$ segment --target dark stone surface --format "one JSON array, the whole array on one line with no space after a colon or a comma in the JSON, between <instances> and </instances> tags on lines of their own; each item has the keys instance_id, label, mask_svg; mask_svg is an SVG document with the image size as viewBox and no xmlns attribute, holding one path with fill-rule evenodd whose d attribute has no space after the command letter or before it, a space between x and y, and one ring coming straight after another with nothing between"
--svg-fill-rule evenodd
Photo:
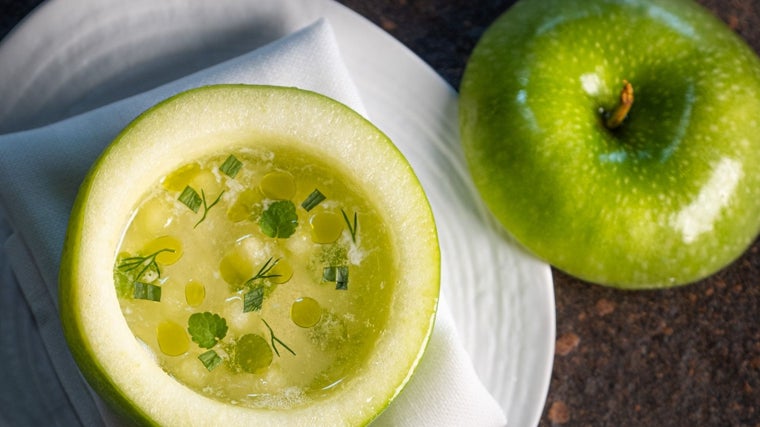
<instances>
[{"instance_id":1,"label":"dark stone surface","mask_svg":"<svg viewBox=\"0 0 760 427\"><path fill-rule=\"evenodd\" d=\"M760 242L756 242L738 261L711 278L685 287L665 291L623 292L585 283L554 270L557 312L557 348L551 384L540 425L599 426L760 426ZM340 0L385 29L405 44L434 68L454 87L458 86L469 53L484 30L513 1L423 0ZM723 20L760 52L760 2L756 0L698 0ZM36 0L0 0L0 38L35 6Z\"/></svg>"}]
</instances>

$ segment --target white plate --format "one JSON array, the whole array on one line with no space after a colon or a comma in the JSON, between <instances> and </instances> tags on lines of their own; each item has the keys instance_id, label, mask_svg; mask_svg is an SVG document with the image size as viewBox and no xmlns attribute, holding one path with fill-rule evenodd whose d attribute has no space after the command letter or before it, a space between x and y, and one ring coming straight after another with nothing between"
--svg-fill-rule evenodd
<instances>
[{"instance_id":1,"label":"white plate","mask_svg":"<svg viewBox=\"0 0 760 427\"><path fill-rule=\"evenodd\" d=\"M443 262L442 287L466 347L482 380L503 407L512 426L529 426L538 424L548 390L554 351L555 327L553 288L550 267L527 254L502 233L478 197L467 173L458 140L456 92L414 54L364 18L331 0L222 0L201 2L190 0L49 0L12 32L0 46L0 133L38 126L73 115L138 92L240 54L299 29L320 17L327 17L333 27L348 68L357 85L371 120L394 140L415 169L429 197L439 228Z\"/></svg>"}]
</instances>

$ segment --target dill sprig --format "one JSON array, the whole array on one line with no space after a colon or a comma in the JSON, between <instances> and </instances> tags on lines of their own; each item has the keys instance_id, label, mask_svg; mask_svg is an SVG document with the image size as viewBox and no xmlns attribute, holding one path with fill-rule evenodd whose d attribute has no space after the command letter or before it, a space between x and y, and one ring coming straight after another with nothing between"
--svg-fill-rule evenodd
<instances>
[{"instance_id":1,"label":"dill sprig","mask_svg":"<svg viewBox=\"0 0 760 427\"><path fill-rule=\"evenodd\" d=\"M136 256L124 258L118 266L118 268L126 272L134 270L142 266L143 267L135 277L135 281L139 280L145 273L151 269L155 271L157 276L160 278L161 273L157 261L156 263L156 258L160 253L167 252L174 253L175 249L164 248L146 256Z\"/></svg>"},{"instance_id":2,"label":"dill sprig","mask_svg":"<svg viewBox=\"0 0 760 427\"><path fill-rule=\"evenodd\" d=\"M358 219L357 214L358 213L354 212L353 219L353 226L345 211L342 208L341 211L342 215L347 225L351 235L353 243L356 243L356 236L358 229Z\"/></svg>"},{"instance_id":3,"label":"dill sprig","mask_svg":"<svg viewBox=\"0 0 760 427\"><path fill-rule=\"evenodd\" d=\"M214 201L208 206L205 194L204 189L201 189L201 198L204 210L202 216L198 222L194 226L195 229L199 224L205 220L210 209L214 207L220 200L225 191L221 191L220 193Z\"/></svg>"},{"instance_id":4,"label":"dill sprig","mask_svg":"<svg viewBox=\"0 0 760 427\"><path fill-rule=\"evenodd\" d=\"M281 345L293 355L295 356L297 354L293 350L288 347L285 343L275 336L273 331L269 324L263 318L262 320L270 333L270 342L273 349L279 358L280 354L275 343L279 343Z\"/></svg>"},{"instance_id":5,"label":"dill sprig","mask_svg":"<svg viewBox=\"0 0 760 427\"><path fill-rule=\"evenodd\" d=\"M273 261L273 257L270 257L263 265L255 275L249 279L244 283L244 287L250 287L256 280L263 279L273 278L282 276L279 274L270 274L270 271L276 266L279 261L279 258Z\"/></svg>"}]
</instances>

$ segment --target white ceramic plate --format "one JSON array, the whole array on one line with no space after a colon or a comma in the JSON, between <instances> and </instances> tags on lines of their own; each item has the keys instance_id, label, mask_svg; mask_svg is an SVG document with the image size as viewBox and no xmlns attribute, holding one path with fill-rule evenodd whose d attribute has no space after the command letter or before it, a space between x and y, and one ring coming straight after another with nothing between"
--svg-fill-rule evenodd
<instances>
[{"instance_id":1,"label":"white ceramic plate","mask_svg":"<svg viewBox=\"0 0 760 427\"><path fill-rule=\"evenodd\" d=\"M212 1L175 0L49 0L19 25L0 46L0 134L50 123L136 93L245 52L290 33L324 16L331 22L349 70L356 83L371 120L394 140L416 171L428 195L438 223L443 260L442 286L465 346L480 377L505 410L511 426L537 425L545 402L553 360L555 332L553 288L550 267L528 255L503 234L484 207L469 178L458 141L456 92L412 52L361 16L330 0L220 0Z\"/></svg>"}]
</instances>

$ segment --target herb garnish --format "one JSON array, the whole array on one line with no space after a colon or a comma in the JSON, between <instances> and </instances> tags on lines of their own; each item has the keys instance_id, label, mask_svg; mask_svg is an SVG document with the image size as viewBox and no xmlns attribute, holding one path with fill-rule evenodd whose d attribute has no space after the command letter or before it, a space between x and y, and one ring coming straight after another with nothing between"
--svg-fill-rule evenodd
<instances>
[{"instance_id":1,"label":"herb garnish","mask_svg":"<svg viewBox=\"0 0 760 427\"><path fill-rule=\"evenodd\" d=\"M151 301L160 302L161 298L161 287L156 285L136 281L134 283L133 298L136 299L150 300Z\"/></svg>"},{"instance_id":2,"label":"herb garnish","mask_svg":"<svg viewBox=\"0 0 760 427\"><path fill-rule=\"evenodd\" d=\"M195 313L190 316L188 320L188 330L193 341L197 343L202 348L210 349L197 357L201 361L208 371L211 371L220 365L223 361L221 357L213 350L209 350L225 337L228 329L226 320L217 314L207 312Z\"/></svg>"},{"instance_id":3,"label":"herb garnish","mask_svg":"<svg viewBox=\"0 0 760 427\"><path fill-rule=\"evenodd\" d=\"M188 331L193 341L197 343L202 348L209 349L216 345L218 341L222 340L226 335L228 329L226 320L217 314L207 312L195 313L190 316L188 320Z\"/></svg>"},{"instance_id":4,"label":"herb garnish","mask_svg":"<svg viewBox=\"0 0 760 427\"><path fill-rule=\"evenodd\" d=\"M279 358L280 354L275 343L276 342L283 346L287 350L294 356L297 354L293 350L288 347L285 343L275 336L273 331L269 324L263 319L262 320L270 333L270 341L272 349L273 349Z\"/></svg>"},{"instance_id":5,"label":"herb garnish","mask_svg":"<svg viewBox=\"0 0 760 427\"><path fill-rule=\"evenodd\" d=\"M197 213L202 203L202 199L194 189L190 186L186 186L178 198L178 200L186 206L195 213Z\"/></svg>"},{"instance_id":6,"label":"herb garnish","mask_svg":"<svg viewBox=\"0 0 760 427\"><path fill-rule=\"evenodd\" d=\"M331 266L327 267L323 267L323 273L322 280L328 282L334 282L336 279L337 272L336 274L337 267Z\"/></svg>"},{"instance_id":7,"label":"herb garnish","mask_svg":"<svg viewBox=\"0 0 760 427\"><path fill-rule=\"evenodd\" d=\"M262 307L264 296L264 289L261 285L254 288L250 291L245 294L244 297L243 312L260 311Z\"/></svg>"},{"instance_id":8,"label":"herb garnish","mask_svg":"<svg viewBox=\"0 0 760 427\"><path fill-rule=\"evenodd\" d=\"M279 261L279 259L273 260L271 256L253 277L246 281L243 286L250 290L244 296L243 312L259 311L262 307L264 296L264 289L263 285L253 287L256 280L280 277L280 274L270 274L271 271Z\"/></svg>"},{"instance_id":9,"label":"herb garnish","mask_svg":"<svg viewBox=\"0 0 760 427\"><path fill-rule=\"evenodd\" d=\"M186 186L182 193L179 196L178 200L185 205L195 213L197 213L202 204L203 208L203 213L201 218L194 226L194 228L206 219L209 210L215 206L220 200L225 191L222 191L212 203L208 204L204 190L202 188L200 197L197 192L191 186Z\"/></svg>"},{"instance_id":10,"label":"herb garnish","mask_svg":"<svg viewBox=\"0 0 760 427\"><path fill-rule=\"evenodd\" d=\"M213 350L208 350L197 357L201 361L208 371L211 371L220 365L223 361L221 357Z\"/></svg>"},{"instance_id":11,"label":"herb garnish","mask_svg":"<svg viewBox=\"0 0 760 427\"><path fill-rule=\"evenodd\" d=\"M259 223L262 232L266 235L273 238L288 238L294 233L298 223L298 217L293 202L288 200L280 200L272 203L269 206L262 214Z\"/></svg>"},{"instance_id":12,"label":"herb garnish","mask_svg":"<svg viewBox=\"0 0 760 427\"><path fill-rule=\"evenodd\" d=\"M336 290L347 290L348 286L348 266L341 266L337 268L336 281Z\"/></svg>"},{"instance_id":13,"label":"herb garnish","mask_svg":"<svg viewBox=\"0 0 760 427\"><path fill-rule=\"evenodd\" d=\"M244 286L248 287L255 281L259 279L263 279L279 277L281 276L278 274L269 274L272 269L276 266L279 261L279 258L273 261L273 257L270 257L253 277L249 279L245 282Z\"/></svg>"},{"instance_id":14,"label":"herb garnish","mask_svg":"<svg viewBox=\"0 0 760 427\"><path fill-rule=\"evenodd\" d=\"M357 214L358 213L354 212L353 219L353 227L347 215L343 209L341 209L341 212L344 219L348 227L351 234L352 240L355 244L356 242L356 235L358 228L358 221Z\"/></svg>"},{"instance_id":15,"label":"herb garnish","mask_svg":"<svg viewBox=\"0 0 760 427\"><path fill-rule=\"evenodd\" d=\"M239 161L235 156L231 154L227 158L220 167L219 170L228 176L234 178L242 167L242 162Z\"/></svg>"},{"instance_id":16,"label":"herb garnish","mask_svg":"<svg viewBox=\"0 0 760 427\"><path fill-rule=\"evenodd\" d=\"M326 196L316 189L301 203L302 208L304 208L307 212L315 207L324 200L326 199Z\"/></svg>"},{"instance_id":17,"label":"herb garnish","mask_svg":"<svg viewBox=\"0 0 760 427\"><path fill-rule=\"evenodd\" d=\"M348 286L348 266L342 265L344 266L329 266L323 268L323 275L322 280L328 282L336 282L336 290L347 290Z\"/></svg>"},{"instance_id":18,"label":"herb garnish","mask_svg":"<svg viewBox=\"0 0 760 427\"><path fill-rule=\"evenodd\" d=\"M166 252L174 253L175 249L163 248L147 256L136 256L124 258L117 268L127 273L128 272L134 270L142 265L143 267L134 278L136 281L141 279L144 274L152 269L156 274L156 276L160 278L161 273L155 258L161 253Z\"/></svg>"}]
</instances>

